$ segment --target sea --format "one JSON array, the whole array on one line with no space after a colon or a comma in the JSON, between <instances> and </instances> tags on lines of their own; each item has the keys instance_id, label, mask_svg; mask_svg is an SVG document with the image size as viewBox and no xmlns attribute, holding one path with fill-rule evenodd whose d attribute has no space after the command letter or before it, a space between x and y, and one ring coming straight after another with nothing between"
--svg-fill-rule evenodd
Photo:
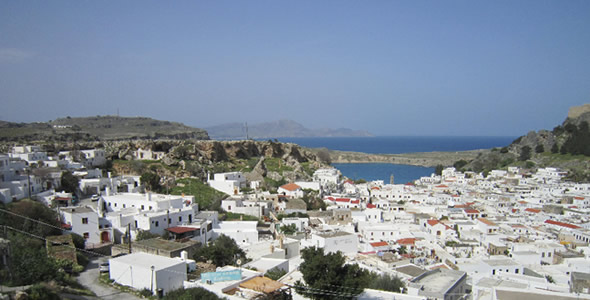
<instances>
[{"instance_id":1,"label":"sea","mask_svg":"<svg viewBox=\"0 0 590 300\"><path fill-rule=\"evenodd\" d=\"M375 154L394 154L420 152L449 151L462 151L482 149L490 149L496 147L503 147L508 145L518 137L512 136L494 136L490 137L478 136L379 136L377 137L340 137L318 138L278 138L279 142L293 143L310 148L325 148L333 150L360 152ZM331 164L336 168L340 170L344 176L354 180L363 179L368 181L379 180L389 183L393 174L395 184L411 182L423 176L429 176L434 172L434 168L415 166L378 163L354 163L352 164Z\"/></svg>"}]
</instances>

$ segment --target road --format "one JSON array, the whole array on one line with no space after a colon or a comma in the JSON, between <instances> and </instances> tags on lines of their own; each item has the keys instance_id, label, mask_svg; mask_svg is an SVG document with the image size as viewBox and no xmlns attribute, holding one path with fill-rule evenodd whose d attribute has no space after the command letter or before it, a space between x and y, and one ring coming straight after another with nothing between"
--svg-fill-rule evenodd
<instances>
[{"instance_id":1,"label":"road","mask_svg":"<svg viewBox=\"0 0 590 300\"><path fill-rule=\"evenodd\" d=\"M97 297L87 297L87 299L126 300L140 300L141 298L131 294L123 292L112 287L102 284L98 280L99 275L98 266L101 258L93 258L89 263L86 269L79 275L78 280L79 283L85 286L97 295ZM106 258L102 258L103 260Z\"/></svg>"}]
</instances>

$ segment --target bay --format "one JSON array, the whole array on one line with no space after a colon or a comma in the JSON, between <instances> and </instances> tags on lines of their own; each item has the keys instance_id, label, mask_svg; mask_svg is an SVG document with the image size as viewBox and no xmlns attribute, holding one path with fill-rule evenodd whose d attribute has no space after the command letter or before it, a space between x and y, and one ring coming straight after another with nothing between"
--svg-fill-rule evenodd
<instances>
[{"instance_id":1,"label":"bay","mask_svg":"<svg viewBox=\"0 0 590 300\"><path fill-rule=\"evenodd\" d=\"M343 175L352 180L363 179L368 181L383 180L386 184L390 182L390 176L393 175L395 184L404 184L418 179L423 176L429 176L434 172L434 168L416 166L379 163L354 163L346 164L336 163L331 165L339 170L340 170Z\"/></svg>"},{"instance_id":2,"label":"bay","mask_svg":"<svg viewBox=\"0 0 590 300\"><path fill-rule=\"evenodd\" d=\"M420 152L447 151L464 151L508 146L517 137L509 136L493 136L489 137L475 136L380 136L376 137L326 137L322 138L318 137L308 138L277 138L281 142L294 143L304 147L313 148L326 148L332 150L360 152L376 154L394 154Z\"/></svg>"},{"instance_id":3,"label":"bay","mask_svg":"<svg viewBox=\"0 0 590 300\"><path fill-rule=\"evenodd\" d=\"M378 137L332 137L322 138L318 137L310 138L278 138L282 142L294 143L304 147L313 148L326 148L332 150L360 152L376 154L394 154L418 152L449 151L464 151L508 146L517 137L509 136L495 136L491 137L473 136L382 136ZM394 175L394 183L401 184L414 181L423 176L429 176L434 172L434 168L416 166L379 163L353 163L349 164L331 164L336 168L340 170L344 176L354 180L363 179L369 181L382 180L386 183L390 183L390 176Z\"/></svg>"}]
</instances>

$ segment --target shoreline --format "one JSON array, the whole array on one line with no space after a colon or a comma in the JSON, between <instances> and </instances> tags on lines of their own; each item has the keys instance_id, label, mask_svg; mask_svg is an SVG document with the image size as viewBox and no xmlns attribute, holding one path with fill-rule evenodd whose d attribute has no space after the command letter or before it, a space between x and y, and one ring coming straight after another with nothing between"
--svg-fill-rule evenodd
<instances>
[{"instance_id":1,"label":"shoreline","mask_svg":"<svg viewBox=\"0 0 590 300\"><path fill-rule=\"evenodd\" d=\"M331 163L349 164L360 163L385 163L403 165L407 165L427 167L436 167L437 165L452 166L456 161L463 160L470 161L474 159L482 153L490 151L486 149L481 149L479 150L449 152L422 152L398 154L373 154L358 152L353 152L329 150L331 161Z\"/></svg>"}]
</instances>

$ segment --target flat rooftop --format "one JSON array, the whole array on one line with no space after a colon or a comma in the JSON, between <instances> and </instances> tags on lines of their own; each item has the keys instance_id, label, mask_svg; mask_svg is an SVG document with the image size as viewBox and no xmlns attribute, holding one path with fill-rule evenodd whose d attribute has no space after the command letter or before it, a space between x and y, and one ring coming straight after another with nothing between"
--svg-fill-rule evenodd
<instances>
[{"instance_id":1,"label":"flat rooftop","mask_svg":"<svg viewBox=\"0 0 590 300\"><path fill-rule=\"evenodd\" d=\"M483 260L483 262L491 266L514 266L519 265L512 260L508 259L492 259L490 260Z\"/></svg>"},{"instance_id":2,"label":"flat rooftop","mask_svg":"<svg viewBox=\"0 0 590 300\"><path fill-rule=\"evenodd\" d=\"M317 234L319 236L325 238L337 237L353 235L353 234L347 232L341 231L338 231L334 232L329 232Z\"/></svg>"},{"instance_id":3,"label":"flat rooftop","mask_svg":"<svg viewBox=\"0 0 590 300\"><path fill-rule=\"evenodd\" d=\"M112 266L113 263L121 263L132 266L144 268L149 270L151 266L155 266L155 270L159 270L164 269L181 264L186 264L179 259L169 258L162 256L151 254L146 253L138 252L110 259L109 262Z\"/></svg>"},{"instance_id":4,"label":"flat rooftop","mask_svg":"<svg viewBox=\"0 0 590 300\"><path fill-rule=\"evenodd\" d=\"M186 243L180 243L172 241L165 240L158 238L154 238L152 239L148 239L134 242L140 245L158 249L169 251L179 250L182 249L192 246L192 244Z\"/></svg>"},{"instance_id":5,"label":"flat rooftop","mask_svg":"<svg viewBox=\"0 0 590 300\"><path fill-rule=\"evenodd\" d=\"M60 210L64 212L71 213L90 213L95 211L91 208L86 206L81 206L79 207L69 207L61 208Z\"/></svg>"},{"instance_id":6,"label":"flat rooftop","mask_svg":"<svg viewBox=\"0 0 590 300\"><path fill-rule=\"evenodd\" d=\"M425 273L412 280L413 284L418 284L423 286L424 295L441 295L445 293L457 283L461 278L465 276L465 272L451 270L438 268L438 269L433 270Z\"/></svg>"}]
</instances>

